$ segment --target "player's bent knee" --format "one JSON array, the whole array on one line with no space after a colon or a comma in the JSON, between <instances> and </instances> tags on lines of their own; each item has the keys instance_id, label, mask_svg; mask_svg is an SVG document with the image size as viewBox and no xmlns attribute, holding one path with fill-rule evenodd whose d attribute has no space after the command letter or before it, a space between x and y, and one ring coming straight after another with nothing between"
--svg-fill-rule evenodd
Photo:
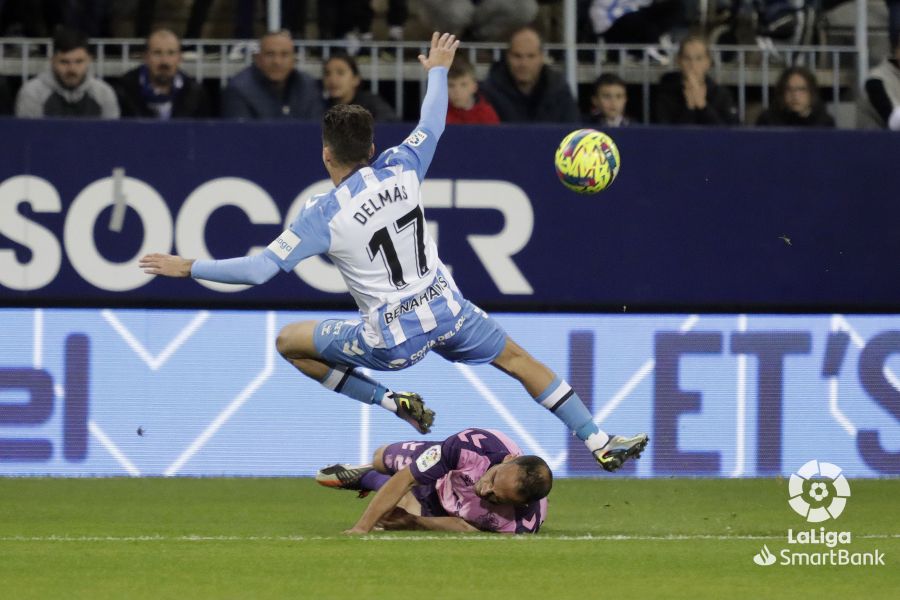
<instances>
[{"instance_id":1,"label":"player's bent knee","mask_svg":"<svg viewBox=\"0 0 900 600\"><path fill-rule=\"evenodd\" d=\"M383 457L385 450L387 446L381 446L374 452L373 457L373 466L376 471L380 473L387 473L387 469L383 461Z\"/></svg>"},{"instance_id":2,"label":"player's bent knee","mask_svg":"<svg viewBox=\"0 0 900 600\"><path fill-rule=\"evenodd\" d=\"M276 349L283 357L288 359L307 358L315 357L313 338L315 325L315 322L307 321L306 322L292 323L285 326L281 329L276 339Z\"/></svg>"}]
</instances>

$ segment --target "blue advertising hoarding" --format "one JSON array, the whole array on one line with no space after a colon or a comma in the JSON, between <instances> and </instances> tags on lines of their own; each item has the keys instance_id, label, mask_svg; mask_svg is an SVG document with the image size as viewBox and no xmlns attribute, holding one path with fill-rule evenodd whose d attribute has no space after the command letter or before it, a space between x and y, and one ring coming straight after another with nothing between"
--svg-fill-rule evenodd
<instances>
[{"instance_id":1,"label":"blue advertising hoarding","mask_svg":"<svg viewBox=\"0 0 900 600\"><path fill-rule=\"evenodd\" d=\"M900 254L896 223L900 221L900 172L891 158L900 155L900 138L881 132L719 130L640 128L613 131L622 155L621 175L608 191L584 198L566 190L555 179L551 157L567 129L558 126L448 127L423 187L427 217L442 255L467 297L488 307L528 308L551 306L564 310L732 310L896 312L900 289L893 258ZM141 273L136 260L147 251L175 252L185 256L225 258L257 251L276 238L310 194L330 188L321 162L320 133L316 124L194 122L180 123L29 121L0 120L0 303L10 306L252 306L264 308L351 307L342 281L330 263L315 257L270 285L251 288L166 280ZM380 126L375 139L379 149L401 142L410 129L409 124Z\"/></svg>"},{"instance_id":2,"label":"blue advertising hoarding","mask_svg":"<svg viewBox=\"0 0 900 600\"><path fill-rule=\"evenodd\" d=\"M388 413L331 392L299 374L276 354L273 340L281 327L292 321L326 317L317 312L89 309L2 309L0 317L0 475L308 476L327 463L367 461L377 446L401 440L440 439L472 426L502 429L527 452L544 456L559 477L602 474L586 451L551 414L530 399L517 383L492 367L451 364L432 354L412 369L374 375L394 388L419 391L437 412L436 427L426 439ZM645 478L678 475L737 477L787 475L811 459L837 463L853 478L900 474L900 318L893 316L829 315L549 315L495 314L510 335L572 384L606 431L628 434L646 430L653 439L642 460L627 464L623 474Z\"/></svg>"}]
</instances>

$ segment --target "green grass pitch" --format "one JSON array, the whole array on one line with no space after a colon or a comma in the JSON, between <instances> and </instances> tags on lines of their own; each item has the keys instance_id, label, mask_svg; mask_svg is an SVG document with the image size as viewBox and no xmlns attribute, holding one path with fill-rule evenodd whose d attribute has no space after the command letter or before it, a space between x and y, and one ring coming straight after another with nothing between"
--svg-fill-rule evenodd
<instances>
[{"instance_id":1,"label":"green grass pitch","mask_svg":"<svg viewBox=\"0 0 900 600\"><path fill-rule=\"evenodd\" d=\"M879 550L886 556L884 567L754 565L752 558L765 544L774 553L787 546L786 532L811 528L787 506L787 483L783 480L606 479L558 480L550 497L550 515L538 536L463 535L410 532L380 533L363 538L346 538L340 532L353 523L366 504L352 493L321 488L309 479L54 479L0 478L0 597L12 599L40 598L351 598L355 600L375 598L609 599L629 594L646 598L841 598L854 599L897 598L900 577L900 479L851 481L852 495L841 518L826 524L827 529L852 531L852 552Z\"/></svg>"}]
</instances>

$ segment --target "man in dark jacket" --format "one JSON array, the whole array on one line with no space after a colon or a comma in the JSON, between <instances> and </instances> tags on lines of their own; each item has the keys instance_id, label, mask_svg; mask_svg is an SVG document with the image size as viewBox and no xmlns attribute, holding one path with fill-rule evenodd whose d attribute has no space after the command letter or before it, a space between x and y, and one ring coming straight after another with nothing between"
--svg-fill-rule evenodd
<instances>
[{"instance_id":1,"label":"man in dark jacket","mask_svg":"<svg viewBox=\"0 0 900 600\"><path fill-rule=\"evenodd\" d=\"M574 123L580 121L580 113L576 102L564 78L544 63L542 41L538 32L529 26L515 31L510 38L505 60L493 64L487 78L482 86L482 91L492 105L503 122L563 122Z\"/></svg>"},{"instance_id":2,"label":"man in dark jacket","mask_svg":"<svg viewBox=\"0 0 900 600\"><path fill-rule=\"evenodd\" d=\"M175 33L167 29L158 29L147 38L143 65L124 74L117 85L117 91L122 117L139 117L165 120L172 118L202 118L211 116L206 93L200 84L180 70L181 58L180 41Z\"/></svg>"},{"instance_id":3,"label":"man in dark jacket","mask_svg":"<svg viewBox=\"0 0 900 600\"><path fill-rule=\"evenodd\" d=\"M292 38L286 30L264 34L260 41L260 48L254 59L254 64L242 71L232 78L223 93L222 113L225 118L250 119L269 119L282 118L316 120L322 116L323 104L321 93L315 80L295 69L296 55Z\"/></svg>"}]
</instances>

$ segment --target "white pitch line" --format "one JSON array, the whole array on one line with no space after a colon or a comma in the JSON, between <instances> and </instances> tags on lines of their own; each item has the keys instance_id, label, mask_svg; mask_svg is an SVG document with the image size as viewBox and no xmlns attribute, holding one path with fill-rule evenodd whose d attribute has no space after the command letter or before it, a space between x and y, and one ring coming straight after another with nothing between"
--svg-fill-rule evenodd
<instances>
[{"instance_id":1,"label":"white pitch line","mask_svg":"<svg viewBox=\"0 0 900 600\"><path fill-rule=\"evenodd\" d=\"M857 332L843 316L839 314L834 314L832 317L832 331L838 331L842 330L848 334L855 346L860 349L864 348L865 342L861 335Z\"/></svg>"},{"instance_id":2,"label":"white pitch line","mask_svg":"<svg viewBox=\"0 0 900 600\"><path fill-rule=\"evenodd\" d=\"M743 474L745 463L745 426L746 404L746 385L747 355L742 353L737 356L736 425L736 440L735 467L730 477L739 477ZM747 332L748 322L747 314L738 316L738 331Z\"/></svg>"},{"instance_id":3,"label":"white pitch line","mask_svg":"<svg viewBox=\"0 0 900 600\"><path fill-rule=\"evenodd\" d=\"M608 416L619 406L624 399L630 395L633 391L655 368L655 360L651 358L646 361L632 376L610 399L594 416L594 422L599 425L603 423ZM691 330L699 320L699 315L694 314L688 317L679 327L680 333L685 333Z\"/></svg>"},{"instance_id":4,"label":"white pitch line","mask_svg":"<svg viewBox=\"0 0 900 600\"><path fill-rule=\"evenodd\" d=\"M609 400L594 417L594 422L599 425L603 423L608 416L617 408L626 397L630 395L633 391L653 370L655 366L655 360L651 359L643 364L632 376Z\"/></svg>"},{"instance_id":5,"label":"white pitch line","mask_svg":"<svg viewBox=\"0 0 900 600\"><path fill-rule=\"evenodd\" d=\"M33 369L42 369L43 349L44 323L44 315L42 309L34 309L33 334Z\"/></svg>"},{"instance_id":6,"label":"white pitch line","mask_svg":"<svg viewBox=\"0 0 900 600\"><path fill-rule=\"evenodd\" d=\"M896 390L900 391L900 380L894 372L886 366L883 368L883 372L886 378Z\"/></svg>"},{"instance_id":7,"label":"white pitch line","mask_svg":"<svg viewBox=\"0 0 900 600\"><path fill-rule=\"evenodd\" d=\"M463 374L478 392L517 434L533 452L544 457L552 470L559 468L566 459L567 453L564 449L555 459L548 458L549 454L543 448L508 410L505 406L467 365L460 363L453 363Z\"/></svg>"},{"instance_id":8,"label":"white pitch line","mask_svg":"<svg viewBox=\"0 0 900 600\"><path fill-rule=\"evenodd\" d=\"M370 443L371 413L372 405L360 403L360 427L359 460L358 464L368 464L371 460ZM366 376L371 377L371 370L364 368L359 368L359 371Z\"/></svg>"},{"instance_id":9,"label":"white pitch line","mask_svg":"<svg viewBox=\"0 0 900 600\"><path fill-rule=\"evenodd\" d=\"M860 335L849 323L842 315L834 315L832 318L832 331L843 330L849 335L856 346L860 349L864 348L865 342ZM900 391L900 379L889 367L884 366L883 371L884 375L895 389Z\"/></svg>"},{"instance_id":10,"label":"white pitch line","mask_svg":"<svg viewBox=\"0 0 900 600\"><path fill-rule=\"evenodd\" d=\"M121 466L131 475L137 477L142 476L137 467L130 461L94 421L89 421L89 430L98 440Z\"/></svg>"},{"instance_id":11,"label":"white pitch line","mask_svg":"<svg viewBox=\"0 0 900 600\"><path fill-rule=\"evenodd\" d=\"M369 449L370 443L370 427L371 405L362 403L360 406L360 441L359 445L360 451L358 464L368 464L372 457L371 453Z\"/></svg>"},{"instance_id":12,"label":"white pitch line","mask_svg":"<svg viewBox=\"0 0 900 600\"><path fill-rule=\"evenodd\" d=\"M205 322L209 318L210 313L204 310L199 312L192 320L167 346L155 359L155 365L151 365L152 370L158 370Z\"/></svg>"},{"instance_id":13,"label":"white pitch line","mask_svg":"<svg viewBox=\"0 0 900 600\"><path fill-rule=\"evenodd\" d=\"M485 534L411 535L375 533L358 537L341 535L327 536L284 535L280 536L225 536L191 535L174 536L158 535L134 536L73 536L61 535L39 536L0 536L0 542L190 542L194 543L211 542L279 542L332 541L339 540L373 542L447 541L533 543L560 541L733 541L784 540L786 535L721 535L699 534L641 535L615 534L555 535L549 534L523 535ZM870 534L853 537L857 539L879 540L900 539L900 534Z\"/></svg>"},{"instance_id":14,"label":"white pitch line","mask_svg":"<svg viewBox=\"0 0 900 600\"><path fill-rule=\"evenodd\" d=\"M263 369L231 402L206 428L191 444L164 472L164 476L174 476L188 460L210 440L215 434L233 415L262 385L271 376L274 371L275 313L268 311L265 342L265 365Z\"/></svg>"},{"instance_id":15,"label":"white pitch line","mask_svg":"<svg viewBox=\"0 0 900 600\"><path fill-rule=\"evenodd\" d=\"M847 432L850 437L855 438L857 434L857 429L855 425L841 410L838 403L839 387L838 376L829 377L829 412L834 420ZM860 349L864 347L864 342L859 335L842 316L838 314L833 314L831 320L831 328L832 332L843 331L847 333L855 345Z\"/></svg>"},{"instance_id":16,"label":"white pitch line","mask_svg":"<svg viewBox=\"0 0 900 600\"><path fill-rule=\"evenodd\" d=\"M118 319L112 311L106 309L100 312L104 318L141 359L146 363L151 370L155 371L162 367L175 352L197 331L210 316L209 311L200 311L178 334L156 358L148 352L141 342L137 340L127 327Z\"/></svg>"},{"instance_id":17,"label":"white pitch line","mask_svg":"<svg viewBox=\"0 0 900 600\"><path fill-rule=\"evenodd\" d=\"M840 409L838 405L838 396L839 382L837 377L829 377L829 409L830 413L835 420L846 431L850 437L855 438L857 434L857 428L846 416Z\"/></svg>"}]
</instances>

